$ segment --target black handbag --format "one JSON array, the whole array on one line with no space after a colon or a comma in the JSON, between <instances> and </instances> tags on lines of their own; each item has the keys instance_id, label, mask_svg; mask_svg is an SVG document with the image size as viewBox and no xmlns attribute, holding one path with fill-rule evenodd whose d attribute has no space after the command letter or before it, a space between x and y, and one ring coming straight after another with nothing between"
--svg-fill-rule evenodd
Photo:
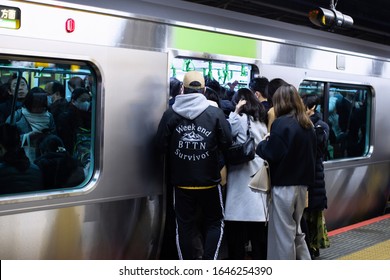
<instances>
[{"instance_id":1,"label":"black handbag","mask_svg":"<svg viewBox=\"0 0 390 280\"><path fill-rule=\"evenodd\" d=\"M245 142L243 143L234 144L230 146L226 154L226 160L228 164L232 165L236 165L244 163L254 159L255 157L255 148L256 150L254 139L251 134L250 129L250 122L248 114L247 117L248 125L247 134L247 138Z\"/></svg>"}]
</instances>

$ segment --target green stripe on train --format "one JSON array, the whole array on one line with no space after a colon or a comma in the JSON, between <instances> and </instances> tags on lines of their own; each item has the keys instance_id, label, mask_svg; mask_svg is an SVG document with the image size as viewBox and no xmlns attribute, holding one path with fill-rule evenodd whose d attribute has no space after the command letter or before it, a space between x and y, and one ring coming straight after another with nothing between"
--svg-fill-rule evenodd
<instances>
[{"instance_id":1,"label":"green stripe on train","mask_svg":"<svg viewBox=\"0 0 390 280\"><path fill-rule=\"evenodd\" d=\"M257 58L257 47L256 40L230 35L216 33L179 27L173 27L173 33L172 48L178 49L199 52L245 57L250 58Z\"/></svg>"}]
</instances>

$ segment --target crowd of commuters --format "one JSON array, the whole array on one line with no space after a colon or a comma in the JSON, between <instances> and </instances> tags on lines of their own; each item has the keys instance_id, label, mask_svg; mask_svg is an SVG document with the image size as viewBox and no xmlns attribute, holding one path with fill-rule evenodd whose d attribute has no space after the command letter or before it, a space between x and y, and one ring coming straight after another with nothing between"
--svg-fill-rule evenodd
<instances>
[{"instance_id":1,"label":"crowd of commuters","mask_svg":"<svg viewBox=\"0 0 390 280\"><path fill-rule=\"evenodd\" d=\"M236 89L237 83L231 83L227 90L215 80L196 71L188 71L182 81L171 77L171 90L170 107L162 116L156 136L157 151L165 157L167 185L173 200L169 200L166 233L161 254L161 259L230 259L309 260L319 256L319 249L329 247L323 211L327 207L323 163L330 128L322 120L318 109L319 101L316 95L300 96L296 88L280 77L270 80L264 77L253 78L247 87ZM246 142L248 126L257 148L255 159L241 164L230 164L224 159L230 145ZM269 194L252 191L248 186L250 179L259 169L264 159L269 162L272 187ZM177 252L169 254L175 241Z\"/></svg>"},{"instance_id":2,"label":"crowd of commuters","mask_svg":"<svg viewBox=\"0 0 390 280\"><path fill-rule=\"evenodd\" d=\"M247 86L237 88L237 82L230 83L228 88L221 86L216 80L196 71L188 71L182 80L171 77L169 107L161 118L155 140L157 151L166 164L167 192L166 224L161 255L161 259L259 259L308 260L319 256L319 250L329 246L323 211L327 206L323 163L331 130L322 119L319 110L319 98L315 95L300 95L294 86L280 78L269 80L264 77L253 78ZM71 95L67 100L65 86L61 81L50 81L43 86L30 88L26 78L14 76L0 87L0 187L0 194L9 194L42 190L73 187L83 183L91 161L91 93L80 77L73 77L67 85ZM248 128L257 148L255 158L245 163L233 165L225 160L228 149L234 144L246 142ZM254 192L248 186L251 177L258 171L264 160L269 162L272 187L270 193Z\"/></svg>"},{"instance_id":3,"label":"crowd of commuters","mask_svg":"<svg viewBox=\"0 0 390 280\"><path fill-rule=\"evenodd\" d=\"M91 125L91 93L83 85L83 79L76 76L67 81L71 96L71 101L66 100L65 87L61 81L51 81L43 85L31 88L25 77L14 75L6 82L1 85L0 118L0 194L11 194L49 189L75 187L83 182L90 163Z\"/></svg>"}]
</instances>

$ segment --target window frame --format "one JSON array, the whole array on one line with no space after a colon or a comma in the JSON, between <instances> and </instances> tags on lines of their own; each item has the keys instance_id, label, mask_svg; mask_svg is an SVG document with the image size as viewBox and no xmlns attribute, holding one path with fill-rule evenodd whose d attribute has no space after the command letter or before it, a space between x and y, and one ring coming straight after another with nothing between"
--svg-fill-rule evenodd
<instances>
[{"instance_id":1,"label":"window frame","mask_svg":"<svg viewBox=\"0 0 390 280\"><path fill-rule=\"evenodd\" d=\"M320 79L309 79L309 78L301 81L299 85L298 90L300 94L306 94L302 91L302 87L305 82L309 83L317 83L322 84L322 91L318 94L320 94L321 106L323 109L322 115L322 119L331 127L329 111L330 105L331 89L336 87L355 91L364 90L366 91L365 97L366 101L365 107L366 111L364 116L365 118L364 123L360 125L365 126L365 133L362 137L364 138L363 143L364 147L362 153L358 155L348 155L348 153L344 156L332 158L328 155L325 161L329 161L333 162L337 161L354 160L361 158L365 158L370 157L371 153L371 140L372 130L373 116L372 114L373 110L374 90L372 86L367 84L362 83L339 81L328 80ZM350 110L352 111L355 107Z\"/></svg>"},{"instance_id":2,"label":"window frame","mask_svg":"<svg viewBox=\"0 0 390 280\"><path fill-rule=\"evenodd\" d=\"M66 59L55 57L50 57L30 56L14 54L8 54L0 53L0 78L5 82L4 74L6 70L11 73L16 72L26 78L29 84L29 89L36 86L43 87L45 84L45 79L41 80L42 75L52 75L51 79L46 79L46 83L57 79L52 77L63 76L62 82L66 91L66 98L70 102L70 94L68 90L67 82L71 76L78 75L87 77L92 76L93 82L90 89L91 95L91 133L90 156L90 165L82 183L68 188L58 188L46 189L43 187L39 190L31 192L21 192L5 194L0 195L0 204L25 201L30 201L46 199L51 199L55 197L66 197L84 194L94 188L89 182L96 181L97 159L97 149L100 145L98 126L97 110L101 107L101 90L99 85L101 85L101 72L97 66L91 61L79 59ZM66 65L70 69L53 68L53 65L58 66ZM4 65L7 61L13 65ZM19 61L20 66L16 65Z\"/></svg>"}]
</instances>

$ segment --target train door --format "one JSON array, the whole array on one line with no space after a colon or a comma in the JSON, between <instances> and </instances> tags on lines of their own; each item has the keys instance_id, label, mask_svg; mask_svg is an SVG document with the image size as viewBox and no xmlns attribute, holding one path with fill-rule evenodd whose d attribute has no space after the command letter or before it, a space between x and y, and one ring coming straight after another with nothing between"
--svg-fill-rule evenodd
<instances>
[{"instance_id":1,"label":"train door","mask_svg":"<svg viewBox=\"0 0 390 280\"><path fill-rule=\"evenodd\" d=\"M257 62L254 60L226 57L215 57L211 56L205 60L201 54L194 54L191 56L176 56L172 61L170 69L170 77L182 81L186 72L193 70L201 72L205 76L206 87L215 91L218 96L217 96L222 102L221 106L232 106L226 103L231 101L235 91L242 87L249 87L250 80L259 74L259 70L256 64ZM231 109L230 107L225 110Z\"/></svg>"}]
</instances>

